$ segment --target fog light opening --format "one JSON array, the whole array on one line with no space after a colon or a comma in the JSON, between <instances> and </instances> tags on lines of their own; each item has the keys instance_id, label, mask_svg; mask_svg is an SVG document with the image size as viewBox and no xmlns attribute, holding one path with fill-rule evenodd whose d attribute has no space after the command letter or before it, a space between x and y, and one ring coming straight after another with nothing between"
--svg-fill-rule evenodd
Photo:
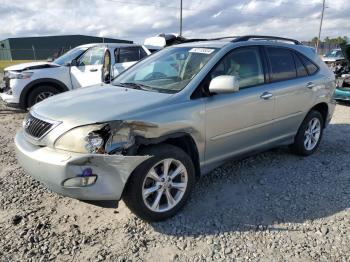
<instances>
[{"instance_id":1,"label":"fog light opening","mask_svg":"<svg viewBox=\"0 0 350 262\"><path fill-rule=\"evenodd\" d=\"M91 168L87 168L83 170L82 174L80 174L73 178L70 178L64 181L63 184L64 187L74 188L79 187L85 187L93 185L96 181L97 179L97 175L94 175Z\"/></svg>"}]
</instances>

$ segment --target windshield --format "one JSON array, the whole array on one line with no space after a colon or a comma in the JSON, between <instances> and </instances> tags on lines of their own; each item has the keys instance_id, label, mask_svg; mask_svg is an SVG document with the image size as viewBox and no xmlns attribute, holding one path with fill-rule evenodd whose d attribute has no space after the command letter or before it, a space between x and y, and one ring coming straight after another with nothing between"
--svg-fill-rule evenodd
<instances>
[{"instance_id":1,"label":"windshield","mask_svg":"<svg viewBox=\"0 0 350 262\"><path fill-rule=\"evenodd\" d=\"M341 50L332 50L328 52L325 56L326 57L342 57L343 55Z\"/></svg>"},{"instance_id":2,"label":"windshield","mask_svg":"<svg viewBox=\"0 0 350 262\"><path fill-rule=\"evenodd\" d=\"M79 56L88 49L87 47L83 48L81 47L77 47L73 49L72 49L66 53L54 60L54 63L61 65L65 65L71 62L71 61Z\"/></svg>"},{"instance_id":3,"label":"windshield","mask_svg":"<svg viewBox=\"0 0 350 262\"><path fill-rule=\"evenodd\" d=\"M216 48L203 48L181 47L171 47L158 52L137 64L114 79L112 85L120 85L128 87L144 89L154 91L169 93L175 93L181 91L206 64L214 55L219 50Z\"/></svg>"}]
</instances>

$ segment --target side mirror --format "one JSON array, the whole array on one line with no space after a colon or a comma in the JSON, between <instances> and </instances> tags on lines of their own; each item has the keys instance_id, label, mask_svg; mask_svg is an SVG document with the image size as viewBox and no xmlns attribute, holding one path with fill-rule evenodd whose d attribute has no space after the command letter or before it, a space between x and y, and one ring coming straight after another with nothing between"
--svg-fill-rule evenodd
<instances>
[{"instance_id":1,"label":"side mirror","mask_svg":"<svg viewBox=\"0 0 350 262\"><path fill-rule=\"evenodd\" d=\"M222 76L218 76L211 80L209 87L209 91L212 93L229 93L238 92L239 90L239 84L238 80L236 76L226 75L220 75Z\"/></svg>"},{"instance_id":2,"label":"side mirror","mask_svg":"<svg viewBox=\"0 0 350 262\"><path fill-rule=\"evenodd\" d=\"M66 65L70 66L78 66L78 61L75 59L74 59L69 63Z\"/></svg>"}]
</instances>

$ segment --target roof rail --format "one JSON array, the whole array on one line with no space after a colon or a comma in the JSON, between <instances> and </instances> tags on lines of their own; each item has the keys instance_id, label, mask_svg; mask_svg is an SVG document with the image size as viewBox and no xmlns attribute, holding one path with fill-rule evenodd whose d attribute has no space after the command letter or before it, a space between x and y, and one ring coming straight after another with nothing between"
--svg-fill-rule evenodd
<instances>
[{"instance_id":1,"label":"roof rail","mask_svg":"<svg viewBox=\"0 0 350 262\"><path fill-rule=\"evenodd\" d=\"M221 40L225 39L234 38L236 39L240 37L238 36L224 36L226 37L222 37L207 39L210 40Z\"/></svg>"},{"instance_id":2,"label":"roof rail","mask_svg":"<svg viewBox=\"0 0 350 262\"><path fill-rule=\"evenodd\" d=\"M208 41L208 39L196 38L187 38L186 40L186 37L183 41L183 43L195 42L202 41Z\"/></svg>"},{"instance_id":3,"label":"roof rail","mask_svg":"<svg viewBox=\"0 0 350 262\"><path fill-rule=\"evenodd\" d=\"M204 41L211 41L227 39L231 38L235 38L235 39L239 37L240 36L224 36L226 37L210 38L183 38L182 42L183 41L185 43L191 42Z\"/></svg>"},{"instance_id":4,"label":"roof rail","mask_svg":"<svg viewBox=\"0 0 350 262\"><path fill-rule=\"evenodd\" d=\"M247 36L242 36L238 37L230 42L236 42L247 41L252 39L261 40L273 40L282 41L291 42L295 44L296 45L302 45L302 43L297 40L288 38L278 37L272 36L254 35L245 35Z\"/></svg>"}]
</instances>

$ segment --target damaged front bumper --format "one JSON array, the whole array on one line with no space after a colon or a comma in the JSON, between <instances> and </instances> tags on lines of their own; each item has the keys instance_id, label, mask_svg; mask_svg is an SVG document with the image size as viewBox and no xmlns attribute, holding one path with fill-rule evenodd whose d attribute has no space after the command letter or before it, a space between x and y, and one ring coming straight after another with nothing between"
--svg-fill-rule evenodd
<instances>
[{"instance_id":1,"label":"damaged front bumper","mask_svg":"<svg viewBox=\"0 0 350 262\"><path fill-rule=\"evenodd\" d=\"M28 174L45 185L50 189L55 192L62 195L81 200L105 201L108 200L120 200L124 187L130 175L138 165L146 160L151 156L129 156L117 155L95 154L85 154L73 153L61 150L57 150L47 147L42 147L31 144L26 139L22 130L17 133L15 140L15 144L18 161ZM81 177L85 169L90 169L93 175L98 177L92 185L70 187L64 186L64 182L71 178Z\"/></svg>"},{"instance_id":2,"label":"damaged front bumper","mask_svg":"<svg viewBox=\"0 0 350 262\"><path fill-rule=\"evenodd\" d=\"M19 101L20 94L24 86L23 85L22 81L17 80L19 79L14 79L4 78L1 84L0 85L0 99L5 102L6 105L11 107L20 108Z\"/></svg>"}]
</instances>

